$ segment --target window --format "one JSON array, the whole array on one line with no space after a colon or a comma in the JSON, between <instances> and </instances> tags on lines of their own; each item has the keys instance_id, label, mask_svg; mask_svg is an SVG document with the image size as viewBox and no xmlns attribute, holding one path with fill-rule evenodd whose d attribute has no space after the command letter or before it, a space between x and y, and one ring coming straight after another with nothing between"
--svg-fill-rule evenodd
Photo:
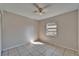
<instances>
[{"instance_id":1,"label":"window","mask_svg":"<svg viewBox=\"0 0 79 59\"><path fill-rule=\"evenodd\" d=\"M46 35L49 36L56 36L57 32L57 27L56 23L47 23L46 26Z\"/></svg>"}]
</instances>

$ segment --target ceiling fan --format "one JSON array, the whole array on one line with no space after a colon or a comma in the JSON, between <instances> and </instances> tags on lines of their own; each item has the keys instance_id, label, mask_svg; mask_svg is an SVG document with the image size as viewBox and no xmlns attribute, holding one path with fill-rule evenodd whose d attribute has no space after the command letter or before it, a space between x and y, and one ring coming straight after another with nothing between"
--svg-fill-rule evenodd
<instances>
[{"instance_id":1,"label":"ceiling fan","mask_svg":"<svg viewBox=\"0 0 79 59\"><path fill-rule=\"evenodd\" d=\"M47 5L43 7L42 5L40 6L39 4L35 3L32 4L38 9L34 10L34 13L41 15L45 14L46 13L45 9L50 5Z\"/></svg>"}]
</instances>

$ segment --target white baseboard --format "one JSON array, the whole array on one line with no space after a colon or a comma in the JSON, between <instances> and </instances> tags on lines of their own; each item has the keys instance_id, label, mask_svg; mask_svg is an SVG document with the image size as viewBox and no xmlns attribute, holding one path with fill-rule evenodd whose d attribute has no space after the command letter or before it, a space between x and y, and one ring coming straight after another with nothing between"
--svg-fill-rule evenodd
<instances>
[{"instance_id":1,"label":"white baseboard","mask_svg":"<svg viewBox=\"0 0 79 59\"><path fill-rule=\"evenodd\" d=\"M79 51L77 49L69 48L62 45L54 44L54 45L67 49L75 51Z\"/></svg>"},{"instance_id":2,"label":"white baseboard","mask_svg":"<svg viewBox=\"0 0 79 59\"><path fill-rule=\"evenodd\" d=\"M45 42L45 43L48 43L48 44L55 45L55 46L58 46L66 49L69 49L74 51L79 51L77 49L69 48L62 45L60 45L60 44L58 45L58 44L52 43L52 44L48 42ZM44 41L43 41L44 42Z\"/></svg>"},{"instance_id":3,"label":"white baseboard","mask_svg":"<svg viewBox=\"0 0 79 59\"><path fill-rule=\"evenodd\" d=\"M26 44L28 43L22 43L24 44L19 44L14 46L3 49L2 50L2 51L6 51L6 50L10 49L21 46Z\"/></svg>"},{"instance_id":4,"label":"white baseboard","mask_svg":"<svg viewBox=\"0 0 79 59\"><path fill-rule=\"evenodd\" d=\"M76 49L65 47L61 45L62 46L59 45L57 45L66 49L69 49L75 51L79 51Z\"/></svg>"}]
</instances>

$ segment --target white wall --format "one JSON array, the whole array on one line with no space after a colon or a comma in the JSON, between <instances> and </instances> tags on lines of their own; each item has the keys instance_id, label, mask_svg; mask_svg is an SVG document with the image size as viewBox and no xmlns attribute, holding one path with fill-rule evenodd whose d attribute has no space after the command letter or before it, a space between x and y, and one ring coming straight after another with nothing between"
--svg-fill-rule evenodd
<instances>
[{"instance_id":1,"label":"white wall","mask_svg":"<svg viewBox=\"0 0 79 59\"><path fill-rule=\"evenodd\" d=\"M40 23L40 32L39 36L40 34L40 39L45 42L49 42L48 43L57 45L63 47L75 50L77 50L77 47L78 43L77 45L78 39L77 37L78 33L77 35L78 30L77 32L78 26L77 28L78 23L77 25L78 16L77 18L78 14L77 16L78 11L76 10L74 11L73 11L66 13L53 17L47 18L49 19L41 20ZM54 22L58 24L58 28L57 37L58 38L52 39L52 37L50 37L46 36L45 31L46 28L45 27L46 24L50 22Z\"/></svg>"},{"instance_id":2,"label":"white wall","mask_svg":"<svg viewBox=\"0 0 79 59\"><path fill-rule=\"evenodd\" d=\"M6 49L14 47L22 44L26 44L32 39L37 39L37 21L32 20L26 17L25 17L18 15L8 12L4 11L4 15L3 24L3 36L2 45L2 49Z\"/></svg>"},{"instance_id":3,"label":"white wall","mask_svg":"<svg viewBox=\"0 0 79 59\"><path fill-rule=\"evenodd\" d=\"M1 54L1 11L0 13L0 56Z\"/></svg>"},{"instance_id":4,"label":"white wall","mask_svg":"<svg viewBox=\"0 0 79 59\"><path fill-rule=\"evenodd\" d=\"M78 9L78 55L79 53L79 7Z\"/></svg>"}]
</instances>

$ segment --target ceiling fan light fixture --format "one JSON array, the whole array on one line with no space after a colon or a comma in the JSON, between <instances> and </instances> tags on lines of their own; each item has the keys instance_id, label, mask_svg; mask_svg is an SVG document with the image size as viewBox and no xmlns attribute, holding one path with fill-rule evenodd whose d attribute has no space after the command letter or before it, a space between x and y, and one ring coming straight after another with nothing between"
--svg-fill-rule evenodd
<instances>
[{"instance_id":1,"label":"ceiling fan light fixture","mask_svg":"<svg viewBox=\"0 0 79 59\"><path fill-rule=\"evenodd\" d=\"M42 15L42 13L38 13L41 15Z\"/></svg>"},{"instance_id":2,"label":"ceiling fan light fixture","mask_svg":"<svg viewBox=\"0 0 79 59\"><path fill-rule=\"evenodd\" d=\"M37 10L35 10L34 13L38 15L44 15L45 14L45 10L44 10L41 12L40 12Z\"/></svg>"},{"instance_id":3,"label":"ceiling fan light fixture","mask_svg":"<svg viewBox=\"0 0 79 59\"><path fill-rule=\"evenodd\" d=\"M44 15L44 12L39 13L37 12L34 14L40 15Z\"/></svg>"}]
</instances>

